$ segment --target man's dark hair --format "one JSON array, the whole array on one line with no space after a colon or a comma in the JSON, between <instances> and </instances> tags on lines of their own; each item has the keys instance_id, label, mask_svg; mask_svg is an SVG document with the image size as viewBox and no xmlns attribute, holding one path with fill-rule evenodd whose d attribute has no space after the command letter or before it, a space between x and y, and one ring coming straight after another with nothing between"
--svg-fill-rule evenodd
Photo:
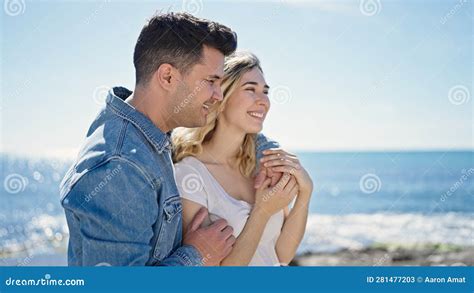
<instances>
[{"instance_id":1,"label":"man's dark hair","mask_svg":"<svg viewBox=\"0 0 474 293\"><path fill-rule=\"evenodd\" d=\"M203 45L209 46L218 50L225 56L232 54L235 50L237 46L237 38L235 32L225 26L215 22L195 17L187 13L167 13L153 16L143 28L137 41L134 52L134 64L136 72L136 84L148 83L153 73L158 69L161 64L167 63L172 65L178 69L182 74L186 74L191 67L198 63L202 57Z\"/></svg>"}]
</instances>

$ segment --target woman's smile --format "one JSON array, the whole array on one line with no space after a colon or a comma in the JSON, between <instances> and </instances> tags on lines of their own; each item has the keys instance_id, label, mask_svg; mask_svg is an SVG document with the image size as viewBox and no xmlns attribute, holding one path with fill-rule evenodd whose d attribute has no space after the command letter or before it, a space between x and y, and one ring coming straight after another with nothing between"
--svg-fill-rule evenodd
<instances>
[{"instance_id":1,"label":"woman's smile","mask_svg":"<svg viewBox=\"0 0 474 293\"><path fill-rule=\"evenodd\" d=\"M264 112L251 111L247 112L249 116L250 116L255 119L261 122L263 122L265 118L265 116Z\"/></svg>"}]
</instances>

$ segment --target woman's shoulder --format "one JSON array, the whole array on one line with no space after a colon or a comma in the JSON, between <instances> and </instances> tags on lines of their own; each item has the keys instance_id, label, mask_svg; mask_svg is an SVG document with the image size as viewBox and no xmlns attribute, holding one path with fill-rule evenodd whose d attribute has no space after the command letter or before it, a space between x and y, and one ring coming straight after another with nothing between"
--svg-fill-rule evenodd
<instances>
[{"instance_id":1,"label":"woman's shoulder","mask_svg":"<svg viewBox=\"0 0 474 293\"><path fill-rule=\"evenodd\" d=\"M192 166L196 166L202 164L200 161L200 160L193 156L187 156L178 162L174 163L174 167Z\"/></svg>"},{"instance_id":2,"label":"woman's shoulder","mask_svg":"<svg viewBox=\"0 0 474 293\"><path fill-rule=\"evenodd\" d=\"M184 158L180 161L175 164L175 174L176 184L179 191L181 197L195 202L205 207L208 207L208 197L209 195L207 191L209 187L208 184L208 179L205 170L199 160L194 157L190 156Z\"/></svg>"},{"instance_id":3,"label":"woman's shoulder","mask_svg":"<svg viewBox=\"0 0 474 293\"><path fill-rule=\"evenodd\" d=\"M203 172L202 167L202 163L195 157L191 156L187 156L180 161L174 164L175 168L175 172L178 177L186 175L190 173L201 173Z\"/></svg>"}]
</instances>

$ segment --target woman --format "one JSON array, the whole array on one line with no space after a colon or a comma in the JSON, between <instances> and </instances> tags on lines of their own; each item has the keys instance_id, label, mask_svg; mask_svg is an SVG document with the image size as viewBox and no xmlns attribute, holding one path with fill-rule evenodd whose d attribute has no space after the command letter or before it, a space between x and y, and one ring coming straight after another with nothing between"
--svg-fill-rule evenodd
<instances>
[{"instance_id":1,"label":"woman","mask_svg":"<svg viewBox=\"0 0 474 293\"><path fill-rule=\"evenodd\" d=\"M304 234L308 211L308 205L312 191L312 182L308 174L300 165L297 157L282 150L269 150L264 152L265 157L260 162L267 172L280 172L284 174L276 186L271 186L271 180L267 178L259 188L254 188L254 177L257 167L255 148L256 134L262 130L265 117L270 107L268 96L269 88L265 81L259 61L255 55L247 52L237 52L227 58L224 67L224 75L221 86L224 98L212 107L208 116L208 122L204 127L191 129L178 129L173 132L173 138L176 181L183 201L183 233L186 233L187 225L201 207L206 207L209 213L208 223L220 218L225 218L232 228L236 241L230 254L222 260L221 265L287 265L293 258ZM288 205L296 195L296 200L290 212ZM265 211L255 217L257 206Z\"/></svg>"}]
</instances>

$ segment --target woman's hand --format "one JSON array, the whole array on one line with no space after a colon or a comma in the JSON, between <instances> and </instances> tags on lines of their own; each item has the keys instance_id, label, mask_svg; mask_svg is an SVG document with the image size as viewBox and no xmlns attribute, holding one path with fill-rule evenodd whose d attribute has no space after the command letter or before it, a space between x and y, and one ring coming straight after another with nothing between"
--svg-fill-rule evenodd
<instances>
[{"instance_id":1,"label":"woman's hand","mask_svg":"<svg viewBox=\"0 0 474 293\"><path fill-rule=\"evenodd\" d=\"M287 152L281 149L271 149L263 151L264 157L260 161L264 167L268 168L274 172L279 172L292 174L296 179L299 186L299 195L306 196L310 197L313 189L313 183L311 178L308 173L301 165L297 156L293 154Z\"/></svg>"},{"instance_id":2,"label":"woman's hand","mask_svg":"<svg viewBox=\"0 0 474 293\"><path fill-rule=\"evenodd\" d=\"M267 178L260 187L256 189L256 193L254 209L258 209L264 212L269 216L270 216L288 206L295 197L298 192L298 185L295 177L288 173L284 173L278 182L273 186L271 186L271 178Z\"/></svg>"},{"instance_id":3,"label":"woman's hand","mask_svg":"<svg viewBox=\"0 0 474 293\"><path fill-rule=\"evenodd\" d=\"M275 172L270 169L263 166L261 166L259 171L256 176L254 182L254 188L258 189L259 188L260 188L265 180L265 179L270 178L271 180L270 187L271 187L275 186L277 182L282 178L283 173L279 172Z\"/></svg>"}]
</instances>

